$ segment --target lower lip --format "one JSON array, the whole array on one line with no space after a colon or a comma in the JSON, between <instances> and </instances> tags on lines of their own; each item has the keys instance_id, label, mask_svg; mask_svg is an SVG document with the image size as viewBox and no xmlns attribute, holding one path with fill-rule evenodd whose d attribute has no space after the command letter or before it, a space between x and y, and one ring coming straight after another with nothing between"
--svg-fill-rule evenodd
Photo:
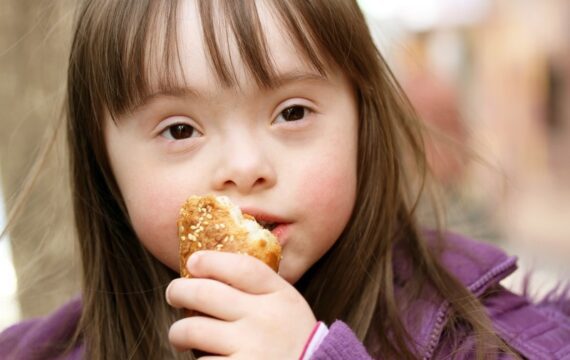
<instances>
[{"instance_id":1,"label":"lower lip","mask_svg":"<svg viewBox=\"0 0 570 360\"><path fill-rule=\"evenodd\" d=\"M288 232L289 228L291 224L280 224L274 228L271 232L278 240L281 246L283 246L286 242L286 236Z\"/></svg>"}]
</instances>

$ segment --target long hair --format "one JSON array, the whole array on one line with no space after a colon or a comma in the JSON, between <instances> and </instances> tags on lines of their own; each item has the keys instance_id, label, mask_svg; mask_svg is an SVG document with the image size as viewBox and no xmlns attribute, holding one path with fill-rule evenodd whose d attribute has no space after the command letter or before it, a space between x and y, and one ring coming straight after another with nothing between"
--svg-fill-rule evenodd
<instances>
[{"instance_id":1,"label":"long hair","mask_svg":"<svg viewBox=\"0 0 570 360\"><path fill-rule=\"evenodd\" d=\"M477 340L478 357L482 357L499 344L482 306L472 294L444 268L426 244L416 220L415 209L425 181L427 169L422 140L422 127L409 102L374 44L361 11L354 0L267 0L271 10L283 24L295 46L313 68L324 75L333 66L340 68L350 78L358 96L359 119L356 205L348 225L331 250L311 268L296 285L311 306L317 318L329 323L339 318L345 321L370 348L388 358L417 358L418 352L402 321L403 306L395 301L393 248L399 247L414 265L413 272L402 287L403 298L411 301L419 296L423 284L428 282L450 303L455 322L460 321L471 328ZM167 306L163 297L165 285L177 275L150 255L138 241L108 160L102 130L105 116L117 117L128 112L143 101L157 86L162 90L176 86L182 72L176 41L176 22L178 1L124 0L91 0L83 2L79 9L69 62L67 103L68 131L75 219L83 263L83 314L77 336L83 338L89 358L173 358L177 356L168 344L167 329L178 314ZM255 0L198 0L207 55L221 85L234 86L237 78L222 50L224 37L234 37L247 71L261 88L277 86ZM222 19L227 26L222 29L216 26Z\"/></svg>"}]
</instances>

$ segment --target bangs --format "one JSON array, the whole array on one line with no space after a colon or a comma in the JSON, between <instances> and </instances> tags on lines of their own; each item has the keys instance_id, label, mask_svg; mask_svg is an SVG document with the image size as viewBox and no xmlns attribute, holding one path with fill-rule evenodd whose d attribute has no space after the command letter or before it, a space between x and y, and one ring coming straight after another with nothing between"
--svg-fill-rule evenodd
<instances>
[{"instance_id":1,"label":"bangs","mask_svg":"<svg viewBox=\"0 0 570 360\"><path fill-rule=\"evenodd\" d=\"M263 26L259 16L259 10L255 1L214 1L202 0L198 2L207 54L211 65L220 83L225 86L235 86L239 84L229 55L230 51L222 52L220 44L228 44L233 40L239 52L240 57L248 72L260 87L274 87L279 85L274 64L270 56ZM322 55L324 48L315 37L315 33L304 19L300 18L300 10L289 2L276 0L263 2L264 5L268 5L270 14L276 17L305 63L324 76L326 72Z\"/></svg>"},{"instance_id":2,"label":"bangs","mask_svg":"<svg viewBox=\"0 0 570 360\"><path fill-rule=\"evenodd\" d=\"M79 35L82 28L88 40L83 60L88 63L85 85L90 88L92 105L98 115L106 111L114 118L128 112L143 104L155 93L178 94L186 88L185 80L178 44L178 31L186 31L179 28L178 19L179 1L143 1L114 1L103 5L107 9L90 9L96 1L86 7L78 20ZM221 85L227 87L239 86L236 75L238 71L233 67L228 44L235 44L246 71L260 87L269 88L279 85L279 78L269 52L265 34L259 14L259 6L256 1L242 0L221 1L209 0L197 0L197 6L202 24L204 48L212 70ZM269 0L262 3L285 30L298 55L312 68L322 76L326 76L327 65L332 62L340 65L330 48L331 42L322 37L323 19L318 19L325 11L317 11L305 1L294 2ZM92 14L100 14L98 19Z\"/></svg>"}]
</instances>

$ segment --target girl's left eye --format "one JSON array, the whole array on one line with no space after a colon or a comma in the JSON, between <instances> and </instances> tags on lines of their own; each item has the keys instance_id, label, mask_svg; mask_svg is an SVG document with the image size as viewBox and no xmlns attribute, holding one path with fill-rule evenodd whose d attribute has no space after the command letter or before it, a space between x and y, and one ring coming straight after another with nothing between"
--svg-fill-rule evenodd
<instances>
[{"instance_id":1,"label":"girl's left eye","mask_svg":"<svg viewBox=\"0 0 570 360\"><path fill-rule=\"evenodd\" d=\"M307 107L300 105L293 105L283 110L279 115L275 121L278 122L291 122L301 120L311 111Z\"/></svg>"},{"instance_id":2,"label":"girl's left eye","mask_svg":"<svg viewBox=\"0 0 570 360\"><path fill-rule=\"evenodd\" d=\"M197 130L193 126L186 124L182 123L178 123L169 126L159 134L169 140L182 140L198 136L199 134Z\"/></svg>"}]
</instances>

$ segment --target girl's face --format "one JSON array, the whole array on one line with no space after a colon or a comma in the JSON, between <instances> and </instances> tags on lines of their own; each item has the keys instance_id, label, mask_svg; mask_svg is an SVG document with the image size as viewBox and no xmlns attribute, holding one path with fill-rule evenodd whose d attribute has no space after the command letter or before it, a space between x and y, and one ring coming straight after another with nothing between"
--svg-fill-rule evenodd
<instances>
[{"instance_id":1,"label":"girl's face","mask_svg":"<svg viewBox=\"0 0 570 360\"><path fill-rule=\"evenodd\" d=\"M266 33L269 52L281 81L279 86L269 89L259 88L246 71L236 71L239 87L221 87L209 64L203 42L199 16L194 1L182 2L178 24L180 55L188 88L172 93L157 93L133 112L120 117L115 124L110 117L105 120L105 139L112 168L127 206L132 223L139 239L154 256L173 270L178 270L178 240L176 223L179 209L189 195L210 193L228 196L247 213L282 224L274 230L284 249L279 274L293 284L334 244L346 225L354 204L356 188L357 130L357 109L354 91L349 81L339 69L332 68L324 79L303 60L280 24L274 20L267 9L260 9L260 17ZM245 69L235 45L230 43L228 47L234 69Z\"/></svg>"}]
</instances>

